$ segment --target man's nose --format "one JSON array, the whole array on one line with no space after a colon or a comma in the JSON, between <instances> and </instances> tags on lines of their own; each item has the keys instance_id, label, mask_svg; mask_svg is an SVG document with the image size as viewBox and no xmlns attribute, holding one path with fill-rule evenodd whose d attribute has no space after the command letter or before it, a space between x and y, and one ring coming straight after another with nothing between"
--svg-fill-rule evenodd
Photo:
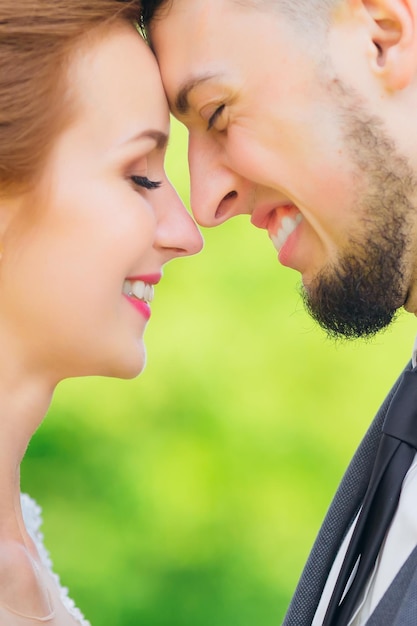
<instances>
[{"instance_id":1,"label":"man's nose","mask_svg":"<svg viewBox=\"0 0 417 626\"><path fill-rule=\"evenodd\" d=\"M190 137L188 156L189 160L191 195L191 209L198 224L205 227L211 227L216 226L239 214L251 214L254 195L254 185L234 171L223 154L220 147L213 143L209 144Z\"/></svg>"}]
</instances>

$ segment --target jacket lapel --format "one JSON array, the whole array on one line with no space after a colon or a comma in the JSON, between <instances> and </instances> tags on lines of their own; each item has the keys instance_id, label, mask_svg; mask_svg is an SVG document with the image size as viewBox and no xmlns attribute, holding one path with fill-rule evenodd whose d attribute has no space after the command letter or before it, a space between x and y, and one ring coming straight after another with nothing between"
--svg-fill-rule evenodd
<instances>
[{"instance_id":1,"label":"jacket lapel","mask_svg":"<svg viewBox=\"0 0 417 626\"><path fill-rule=\"evenodd\" d=\"M320 599L330 570L340 545L362 502L368 484L381 434L381 430L388 406L399 383L398 379L381 407L355 454L340 484L317 537L303 571L287 613L283 622L283 626L311 626Z\"/></svg>"}]
</instances>

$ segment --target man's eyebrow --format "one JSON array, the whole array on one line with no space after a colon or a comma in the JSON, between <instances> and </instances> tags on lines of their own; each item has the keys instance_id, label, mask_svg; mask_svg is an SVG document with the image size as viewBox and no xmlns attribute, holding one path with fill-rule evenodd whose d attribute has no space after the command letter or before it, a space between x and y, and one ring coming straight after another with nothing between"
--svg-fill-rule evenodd
<instances>
[{"instance_id":1,"label":"man's eyebrow","mask_svg":"<svg viewBox=\"0 0 417 626\"><path fill-rule=\"evenodd\" d=\"M180 114L185 115L188 113L190 107L188 98L191 91L192 91L201 84L214 78L217 74L210 73L199 76L191 78L184 83L179 90L174 102L174 110Z\"/></svg>"}]
</instances>

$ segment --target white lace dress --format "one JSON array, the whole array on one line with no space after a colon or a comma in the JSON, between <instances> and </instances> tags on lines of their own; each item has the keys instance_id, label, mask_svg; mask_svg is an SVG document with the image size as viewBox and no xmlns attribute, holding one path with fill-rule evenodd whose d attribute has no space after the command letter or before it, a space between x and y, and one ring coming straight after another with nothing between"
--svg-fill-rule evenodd
<instances>
[{"instance_id":1,"label":"white lace dress","mask_svg":"<svg viewBox=\"0 0 417 626\"><path fill-rule=\"evenodd\" d=\"M44 565L48 568L56 582L59 589L62 603L74 619L82 626L92 626L84 617L80 610L76 607L74 602L68 597L68 589L60 584L59 576L52 571L52 563L48 552L43 543L43 535L41 531L42 519L42 512L40 506L31 498L25 494L21 494L21 503L24 521L28 532L36 545L39 555Z\"/></svg>"}]
</instances>

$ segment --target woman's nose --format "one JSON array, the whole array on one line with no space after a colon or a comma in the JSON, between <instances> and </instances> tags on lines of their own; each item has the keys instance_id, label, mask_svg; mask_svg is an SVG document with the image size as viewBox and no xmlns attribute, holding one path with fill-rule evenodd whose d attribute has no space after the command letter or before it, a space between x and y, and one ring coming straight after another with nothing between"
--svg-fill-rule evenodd
<instances>
[{"instance_id":1,"label":"woman's nose","mask_svg":"<svg viewBox=\"0 0 417 626\"><path fill-rule=\"evenodd\" d=\"M170 258L197 254L203 248L203 239L201 233L176 192L170 183L166 180L166 192L161 200L162 204L160 211L160 215L157 232L157 246L164 249L168 253Z\"/></svg>"}]
</instances>

